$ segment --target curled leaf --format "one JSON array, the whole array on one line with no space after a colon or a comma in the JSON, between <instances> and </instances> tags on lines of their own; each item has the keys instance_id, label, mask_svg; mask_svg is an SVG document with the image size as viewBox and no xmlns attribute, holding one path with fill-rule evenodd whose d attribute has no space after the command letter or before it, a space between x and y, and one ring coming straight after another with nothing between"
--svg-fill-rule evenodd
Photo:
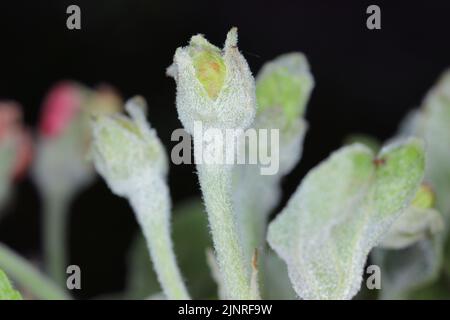
<instances>
[{"instance_id":1,"label":"curled leaf","mask_svg":"<svg viewBox=\"0 0 450 320\"><path fill-rule=\"evenodd\" d=\"M295 290L300 297L306 299L351 299L358 291L361 284L363 268L370 250L379 242L381 237L413 198L422 180L425 164L422 143L414 138L401 143L393 144L383 148L376 158L370 148L357 144L344 147L333 154L307 175L291 198L288 204L269 226L268 240L270 245L287 264L289 276Z\"/></svg>"},{"instance_id":2,"label":"curled leaf","mask_svg":"<svg viewBox=\"0 0 450 320\"><path fill-rule=\"evenodd\" d=\"M261 154L270 155L272 164L278 163L277 171L272 175L261 175L261 165L241 165L234 168L233 195L235 208L245 257L250 265L252 255L255 248L263 249L267 224L268 216L277 205L281 197L281 179L291 171L298 163L302 155L304 138L309 126L303 117L305 112L307 103L314 85L314 80L306 57L300 51L281 55L263 66L256 79L256 92L258 104L258 108L253 128L257 129L272 130L279 132L279 150L273 150L273 140L269 146L260 143L252 145L252 141L247 141L243 147L248 155L250 150L257 150ZM279 83L280 78L284 84ZM262 251L262 260L264 255Z\"/></svg>"},{"instance_id":3,"label":"curled leaf","mask_svg":"<svg viewBox=\"0 0 450 320\"><path fill-rule=\"evenodd\" d=\"M450 217L450 159L449 143L450 139L450 81L450 71L446 71L426 96L420 109L414 110L407 115L400 126L399 137L419 137L425 141L426 159L425 179L431 186L435 192L435 207L439 212L445 225L443 232L434 233L415 244L406 248L398 250L376 250L373 257L376 263L382 268L384 277L381 298L407 298L416 291L420 291L425 286L438 279L443 260L445 242L448 237L448 224Z\"/></svg>"},{"instance_id":4,"label":"curled leaf","mask_svg":"<svg viewBox=\"0 0 450 320\"><path fill-rule=\"evenodd\" d=\"M258 107L258 112L263 112L268 108L281 108L284 116L289 120L293 120L303 116L307 102L314 86L314 79L309 69L309 65L306 58L303 54L296 52L282 55L264 65L257 77L256 92Z\"/></svg>"},{"instance_id":5,"label":"curled leaf","mask_svg":"<svg viewBox=\"0 0 450 320\"><path fill-rule=\"evenodd\" d=\"M399 249L404 248L418 241L431 237L444 230L444 221L440 213L432 207L434 195L427 185L422 185L411 204L393 224L383 239L380 245L381 247L389 249Z\"/></svg>"}]
</instances>

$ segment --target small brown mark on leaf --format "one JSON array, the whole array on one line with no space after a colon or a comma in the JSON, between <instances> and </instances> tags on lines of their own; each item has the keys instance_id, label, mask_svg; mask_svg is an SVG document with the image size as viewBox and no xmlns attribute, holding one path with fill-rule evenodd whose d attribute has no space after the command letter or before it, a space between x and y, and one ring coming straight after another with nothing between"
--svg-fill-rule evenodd
<instances>
[{"instance_id":1,"label":"small brown mark on leaf","mask_svg":"<svg viewBox=\"0 0 450 320\"><path fill-rule=\"evenodd\" d=\"M252 258L252 266L254 270L257 270L258 268L258 250L259 249L255 248Z\"/></svg>"},{"instance_id":2,"label":"small brown mark on leaf","mask_svg":"<svg viewBox=\"0 0 450 320\"><path fill-rule=\"evenodd\" d=\"M377 167L384 165L385 165L386 161L386 159L384 158L376 158L373 160L373 164Z\"/></svg>"}]
</instances>

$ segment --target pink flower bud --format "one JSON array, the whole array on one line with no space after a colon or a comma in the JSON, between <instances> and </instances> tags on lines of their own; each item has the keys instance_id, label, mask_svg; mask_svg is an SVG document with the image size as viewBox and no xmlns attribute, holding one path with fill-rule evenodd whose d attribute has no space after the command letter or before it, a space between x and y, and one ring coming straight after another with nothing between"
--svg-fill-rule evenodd
<instances>
[{"instance_id":1,"label":"pink flower bud","mask_svg":"<svg viewBox=\"0 0 450 320\"><path fill-rule=\"evenodd\" d=\"M66 81L57 84L50 90L43 104L42 115L39 131L43 135L47 137L55 137L61 134L68 126L80 109L82 98L82 90L80 86L75 83Z\"/></svg>"},{"instance_id":2,"label":"pink flower bud","mask_svg":"<svg viewBox=\"0 0 450 320\"><path fill-rule=\"evenodd\" d=\"M21 178L30 164L32 159L32 141L30 132L23 127L21 106L17 103L12 101L4 101L0 103L0 143L11 141L15 152L14 164L11 171L11 176L13 179L17 179Z\"/></svg>"}]
</instances>

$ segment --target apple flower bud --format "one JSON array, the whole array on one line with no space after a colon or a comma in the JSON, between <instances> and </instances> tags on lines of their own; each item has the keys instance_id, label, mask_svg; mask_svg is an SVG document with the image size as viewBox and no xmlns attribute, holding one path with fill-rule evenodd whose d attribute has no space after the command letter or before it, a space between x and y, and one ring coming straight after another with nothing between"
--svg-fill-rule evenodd
<instances>
[{"instance_id":1,"label":"apple flower bud","mask_svg":"<svg viewBox=\"0 0 450 320\"><path fill-rule=\"evenodd\" d=\"M32 158L32 144L30 134L22 125L22 114L20 105L12 101L2 101L0 104L0 203L7 199L10 190L10 186L12 181L20 178L24 174L30 163Z\"/></svg>"},{"instance_id":2,"label":"apple flower bud","mask_svg":"<svg viewBox=\"0 0 450 320\"><path fill-rule=\"evenodd\" d=\"M91 132L89 124L90 117L119 111L121 107L121 100L118 94L111 88L107 86L102 86L98 89L92 90L80 84L70 81L62 81L51 88L43 103L37 148L36 159L33 170L35 181L41 192L48 197L63 193L65 198L89 184L93 179L95 174L93 166L88 160L91 140Z\"/></svg>"},{"instance_id":3,"label":"apple flower bud","mask_svg":"<svg viewBox=\"0 0 450 320\"><path fill-rule=\"evenodd\" d=\"M103 176L107 183L114 193L120 196L128 196L135 191L135 187L144 185L140 181L146 181L150 182L154 177L165 177L168 169L167 158L162 144L158 138L154 129L150 128L147 123L145 113L145 101L140 97L135 97L127 102L126 109L131 118L125 116L121 114L115 114L107 116L97 116L93 122L93 138L92 153L96 169Z\"/></svg>"},{"instance_id":4,"label":"apple flower bud","mask_svg":"<svg viewBox=\"0 0 450 320\"><path fill-rule=\"evenodd\" d=\"M23 175L31 162L32 156L32 143L30 133L22 126L22 113L20 105L15 102L9 101L0 102L0 144L5 147L9 145L12 149L12 166L9 172L10 178L17 179Z\"/></svg>"},{"instance_id":5,"label":"apple flower bud","mask_svg":"<svg viewBox=\"0 0 450 320\"><path fill-rule=\"evenodd\" d=\"M143 98L135 97L127 102L125 107L130 117L121 114L105 115L98 115L92 122L93 139L92 152L94 163L97 170L104 179L114 194L127 198L135 214L146 240L150 255L157 275L165 296L171 299L190 299L175 258L172 241L170 234L170 215L171 205L170 194L166 178L168 170L168 160L163 146L154 129L150 128L146 120L146 104Z\"/></svg>"},{"instance_id":6,"label":"apple flower bud","mask_svg":"<svg viewBox=\"0 0 450 320\"><path fill-rule=\"evenodd\" d=\"M46 137L55 137L61 134L71 122L77 114L81 107L83 100L83 90L80 85L68 81L64 81L55 85L50 90L44 101L42 111L42 116L39 128L40 134Z\"/></svg>"},{"instance_id":7,"label":"apple flower bud","mask_svg":"<svg viewBox=\"0 0 450 320\"><path fill-rule=\"evenodd\" d=\"M256 106L254 80L246 61L237 48L237 29L233 28L229 32L226 39L224 49L222 50L211 44L201 35L192 36L189 46L177 48L174 58L174 63L168 68L167 73L175 79L177 84L177 107L180 120L187 131L192 134L194 130L194 121L201 121L205 127L211 127L222 129L247 128L253 122Z\"/></svg>"}]
</instances>

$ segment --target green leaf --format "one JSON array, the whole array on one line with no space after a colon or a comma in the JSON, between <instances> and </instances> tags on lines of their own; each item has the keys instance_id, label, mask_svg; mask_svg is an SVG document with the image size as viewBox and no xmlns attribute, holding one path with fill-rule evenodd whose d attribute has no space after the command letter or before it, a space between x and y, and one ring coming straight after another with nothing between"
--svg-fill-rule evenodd
<instances>
[{"instance_id":1,"label":"green leaf","mask_svg":"<svg viewBox=\"0 0 450 320\"><path fill-rule=\"evenodd\" d=\"M289 279L286 264L271 250L265 254L264 259L265 264L264 266L263 273L264 293L263 298L271 300L292 300L297 298L297 295L293 289Z\"/></svg>"},{"instance_id":2,"label":"green leaf","mask_svg":"<svg viewBox=\"0 0 450 320\"><path fill-rule=\"evenodd\" d=\"M22 297L20 293L13 288L6 274L0 269L0 300L22 300Z\"/></svg>"},{"instance_id":3,"label":"green leaf","mask_svg":"<svg viewBox=\"0 0 450 320\"><path fill-rule=\"evenodd\" d=\"M436 195L436 209L441 213L446 225L444 232L438 233L432 238L428 238L398 252L392 251L377 254L384 275L382 297L391 297L406 298L410 296L412 288L420 291L422 286L427 286L438 278L442 266L445 240L448 236L448 224L450 220L450 165L450 150L449 146L450 136L450 71L446 71L435 86L428 93L420 109L410 112L400 126L399 136L406 137L415 136L425 140L426 152L426 163L425 182L430 184ZM446 258L448 267L445 268L450 270L450 258ZM450 250L446 255L450 256Z\"/></svg>"},{"instance_id":4,"label":"green leaf","mask_svg":"<svg viewBox=\"0 0 450 320\"><path fill-rule=\"evenodd\" d=\"M177 260L184 275L190 292L194 298L212 298L215 294L215 288L206 259L206 249L212 246L207 225L207 217L202 203L200 199L196 199L181 204L174 209L173 221L172 225L173 229L172 233ZM153 268L143 236L139 233L132 245L130 252L126 297L130 299L139 299L146 298L152 295L157 294L161 291L155 274Z\"/></svg>"},{"instance_id":5,"label":"green leaf","mask_svg":"<svg viewBox=\"0 0 450 320\"><path fill-rule=\"evenodd\" d=\"M250 164L234 167L233 188L233 202L245 258L248 266L255 248L264 248L268 218L281 199L281 181L283 177L293 170L300 160L303 152L303 142L308 128L308 124L303 117L309 97L314 86L314 81L306 57L300 52L284 54L265 64L257 75L256 92L259 105L253 128L258 129L277 130L279 134L279 150L264 149L263 143L252 145L246 140L246 154L250 154L250 150L256 150L261 154L270 154L273 163L278 162L278 171L272 175L261 175L261 169L266 166ZM281 77L286 82L283 86L278 82Z\"/></svg>"},{"instance_id":6,"label":"green leaf","mask_svg":"<svg viewBox=\"0 0 450 320\"><path fill-rule=\"evenodd\" d=\"M436 193L437 208L449 221L450 217L450 185L450 150L449 146L450 136L450 71L447 71L442 77L436 86L430 91L425 100L421 111L422 117L421 122L416 130L423 132L423 137L426 143L427 160L426 173L426 180L430 182Z\"/></svg>"},{"instance_id":7,"label":"green leaf","mask_svg":"<svg viewBox=\"0 0 450 320\"><path fill-rule=\"evenodd\" d=\"M408 299L413 291L420 291L424 285L429 285L438 275L438 271L436 267L442 259L442 252L439 245L436 245L437 238L427 238L405 248L398 250L378 249L374 250L371 257L374 263L379 266L382 271L382 288L380 295L380 299Z\"/></svg>"},{"instance_id":8,"label":"green leaf","mask_svg":"<svg viewBox=\"0 0 450 320\"><path fill-rule=\"evenodd\" d=\"M380 150L381 146L379 141L375 138L369 135L357 133L350 135L346 137L344 141L344 145L350 145L356 143L360 143L367 146L368 147L375 153L376 153Z\"/></svg>"},{"instance_id":9,"label":"green leaf","mask_svg":"<svg viewBox=\"0 0 450 320\"><path fill-rule=\"evenodd\" d=\"M444 231L444 221L440 213L433 208L434 202L434 194L430 188L423 183L411 204L393 224L383 239L380 245L381 247L389 249L401 249L421 240L431 238L440 232Z\"/></svg>"},{"instance_id":10,"label":"green leaf","mask_svg":"<svg viewBox=\"0 0 450 320\"><path fill-rule=\"evenodd\" d=\"M256 85L256 93L258 105L258 113L263 112L268 108L272 108L276 107L281 108L285 117L290 120L294 120L304 115L306 105L314 85L314 80L310 72L308 63L305 56L297 51L292 53L284 54L265 64L258 75Z\"/></svg>"},{"instance_id":11,"label":"green leaf","mask_svg":"<svg viewBox=\"0 0 450 320\"><path fill-rule=\"evenodd\" d=\"M386 147L375 157L370 149L360 144L344 147L333 154L318 166L308 173L284 209L269 226L268 240L270 245L287 264L289 276L295 290L300 297L306 299L350 299L357 293L361 284L363 269L368 254L415 195L422 180L425 165L423 148L421 142L413 138L405 142L392 144Z\"/></svg>"}]
</instances>

